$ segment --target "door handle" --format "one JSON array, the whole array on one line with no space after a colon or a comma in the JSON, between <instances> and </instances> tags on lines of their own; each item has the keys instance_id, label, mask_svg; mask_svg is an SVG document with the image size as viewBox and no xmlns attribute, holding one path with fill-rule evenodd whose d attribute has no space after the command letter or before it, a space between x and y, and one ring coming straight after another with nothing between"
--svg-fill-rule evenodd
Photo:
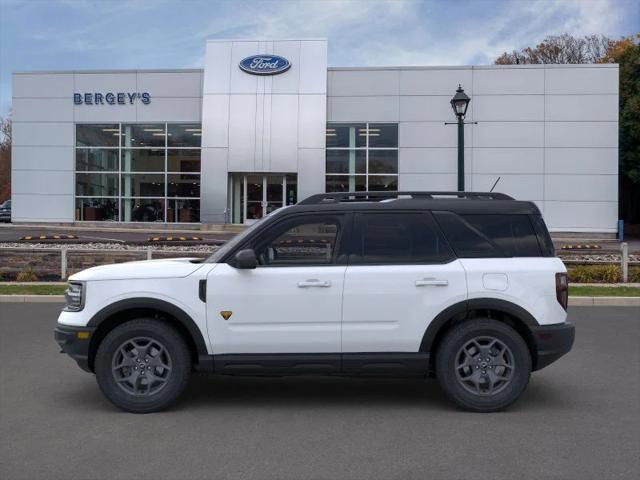
<instances>
[{"instance_id":1,"label":"door handle","mask_svg":"<svg viewBox=\"0 0 640 480\"><path fill-rule=\"evenodd\" d=\"M323 281L315 279L309 279L309 280L298 282L297 285L299 288L318 287L330 287L332 282L328 281Z\"/></svg>"},{"instance_id":2,"label":"door handle","mask_svg":"<svg viewBox=\"0 0 640 480\"><path fill-rule=\"evenodd\" d=\"M415 287L430 286L447 286L448 284L448 280L437 279L433 278L423 278L425 279L415 281Z\"/></svg>"}]
</instances>

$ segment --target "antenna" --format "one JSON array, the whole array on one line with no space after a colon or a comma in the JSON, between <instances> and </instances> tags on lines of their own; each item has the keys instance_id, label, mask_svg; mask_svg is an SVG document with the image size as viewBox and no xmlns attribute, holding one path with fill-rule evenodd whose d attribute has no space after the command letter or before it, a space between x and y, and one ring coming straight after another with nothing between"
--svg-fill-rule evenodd
<instances>
[{"instance_id":1,"label":"antenna","mask_svg":"<svg viewBox=\"0 0 640 480\"><path fill-rule=\"evenodd\" d=\"M500 180L501 178L501 176L499 176L490 190L489 193L492 193L494 189Z\"/></svg>"}]
</instances>

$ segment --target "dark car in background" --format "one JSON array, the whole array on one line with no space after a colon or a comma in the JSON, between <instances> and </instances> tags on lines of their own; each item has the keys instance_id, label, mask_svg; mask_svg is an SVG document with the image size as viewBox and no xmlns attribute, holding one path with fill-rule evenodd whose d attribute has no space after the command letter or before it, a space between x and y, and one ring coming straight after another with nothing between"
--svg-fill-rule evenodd
<instances>
[{"instance_id":1,"label":"dark car in background","mask_svg":"<svg viewBox=\"0 0 640 480\"><path fill-rule=\"evenodd\" d=\"M6 200L0 204L0 222L6 222L10 223L11 221L11 200Z\"/></svg>"}]
</instances>

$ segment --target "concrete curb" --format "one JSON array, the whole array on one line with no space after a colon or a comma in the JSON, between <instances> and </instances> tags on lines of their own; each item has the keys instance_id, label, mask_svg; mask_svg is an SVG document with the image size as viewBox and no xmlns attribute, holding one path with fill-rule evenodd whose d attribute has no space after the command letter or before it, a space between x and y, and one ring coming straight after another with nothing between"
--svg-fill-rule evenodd
<instances>
[{"instance_id":1,"label":"concrete curb","mask_svg":"<svg viewBox=\"0 0 640 480\"><path fill-rule=\"evenodd\" d=\"M613 306L640 307L640 297L603 297L569 296L569 306ZM0 303L59 303L64 302L64 295L0 295Z\"/></svg>"},{"instance_id":2,"label":"concrete curb","mask_svg":"<svg viewBox=\"0 0 640 480\"><path fill-rule=\"evenodd\" d=\"M615 306L636 307L640 307L640 297L613 297L601 296L597 297L577 296L569 296L569 306Z\"/></svg>"}]
</instances>

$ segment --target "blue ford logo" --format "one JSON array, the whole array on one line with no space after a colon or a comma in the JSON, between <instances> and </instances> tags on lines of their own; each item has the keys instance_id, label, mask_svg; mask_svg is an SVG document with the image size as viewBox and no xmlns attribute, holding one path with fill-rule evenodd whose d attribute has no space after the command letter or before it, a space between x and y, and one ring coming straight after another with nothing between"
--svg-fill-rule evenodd
<instances>
[{"instance_id":1,"label":"blue ford logo","mask_svg":"<svg viewBox=\"0 0 640 480\"><path fill-rule=\"evenodd\" d=\"M242 60L239 64L240 69L248 73L256 75L273 75L282 73L289 69L291 65L287 59L283 57L275 55L253 55Z\"/></svg>"}]
</instances>

